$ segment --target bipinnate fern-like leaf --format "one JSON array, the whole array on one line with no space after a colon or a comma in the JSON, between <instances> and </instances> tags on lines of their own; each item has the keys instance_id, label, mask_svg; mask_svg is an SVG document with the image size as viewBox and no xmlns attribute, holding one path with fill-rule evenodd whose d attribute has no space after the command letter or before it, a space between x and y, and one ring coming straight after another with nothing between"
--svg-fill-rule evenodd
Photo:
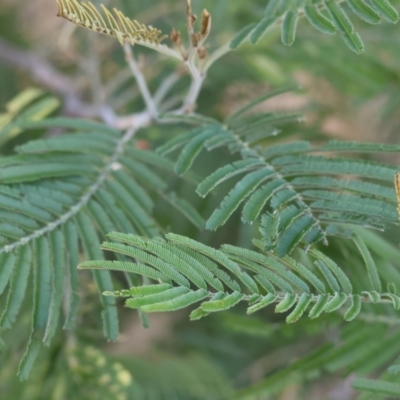
<instances>
[{"instance_id":1,"label":"bipinnate fern-like leaf","mask_svg":"<svg viewBox=\"0 0 400 400\"><path fill-rule=\"evenodd\" d=\"M206 228L214 230L225 224L232 215L242 205L242 222L247 223L261 222L260 229L265 248L276 252L280 257L289 254L299 245L309 245L321 241L327 242L330 237L346 237L357 242L357 238L352 234L351 227L358 225L375 229L383 229L388 225L398 225L398 202L393 185L393 178L397 173L398 167L358 158L356 153L400 153L399 145L348 142L334 140L321 145L313 145L305 141L299 141L269 145L269 140L278 133L278 126L303 118L298 113L271 113L247 114L256 104L293 88L289 87L260 96L231 115L223 123L209 122L166 143L157 149L158 154L164 155L181 148L175 166L176 173L183 174L189 170L204 147L209 151L225 146L234 154L239 153L242 159L220 167L202 181L197 188L197 193L204 197L228 180L236 179L236 183L207 221ZM368 267L372 265L364 247L358 246ZM380 290L377 281L373 290Z\"/></svg>"},{"instance_id":2,"label":"bipinnate fern-like leaf","mask_svg":"<svg viewBox=\"0 0 400 400\"><path fill-rule=\"evenodd\" d=\"M117 38L121 45L128 41L131 45L138 44L159 51L180 59L180 55L165 45L160 43L169 36L163 35L161 31L151 26L147 26L127 17L120 11L114 8L112 13L105 6L101 5L102 13L90 2L79 2L76 0L57 0L58 9L57 16L64 18L77 25L98 33Z\"/></svg>"},{"instance_id":3,"label":"bipinnate fern-like leaf","mask_svg":"<svg viewBox=\"0 0 400 400\"><path fill-rule=\"evenodd\" d=\"M389 365L398 358L400 347L398 342L400 337L399 330L392 325L397 320L396 316L380 323L371 323L375 315L367 313L359 317L365 317L366 321L360 319L341 326L340 333L336 336L332 330L332 335L309 351L282 368L278 368L256 383L238 391L233 398L239 400L251 400L259 398L273 398L286 389L288 382L295 381L299 384L309 381L310 376L317 376L323 373L330 377L339 375L352 381L353 388L364 393L358 398L363 399L371 398L376 399L399 398L398 377L394 375L385 374L377 380L367 379L365 377L375 373L378 365L382 367ZM309 339L318 342L319 332Z\"/></svg>"},{"instance_id":4,"label":"bipinnate fern-like leaf","mask_svg":"<svg viewBox=\"0 0 400 400\"><path fill-rule=\"evenodd\" d=\"M192 206L167 190L166 184L154 170L172 171L172 163L150 152L136 149L133 142L128 142L129 132L124 134L99 123L59 118L34 122L24 119L14 122L14 129L22 130L55 127L71 129L70 133L46 139L31 141L17 147L14 155L2 157L0 172L0 293L6 296L5 306L0 315L0 332L12 328L27 293L33 292L32 328L28 348L20 367L20 377L26 380L41 346L49 344L60 326L60 319L64 318L64 327L69 329L73 327L79 304L79 291L77 269L82 246L84 258L101 259L105 257L100 249L100 238L111 230L124 230L150 237L160 234L160 228L151 216L154 205L152 198L154 192L194 223L201 226L205 223ZM109 340L116 340L118 333L118 318L114 299L101 296L104 334ZM96 271L93 277L100 292L113 290L113 283L109 271Z\"/></svg>"},{"instance_id":5,"label":"bipinnate fern-like leaf","mask_svg":"<svg viewBox=\"0 0 400 400\"><path fill-rule=\"evenodd\" d=\"M367 23L372 24L377 24L384 20L394 23L399 21L399 14L388 0L372 0L368 1L360 0L323 0L319 1L309 0L297 2L282 0L269 0L266 6L263 19L258 23L253 23L243 28L233 39L230 44L231 49L236 49L247 40L252 44L256 43L269 31L276 27L280 27L283 44L291 46L295 39L298 19L304 16L313 27L324 34L331 34L340 33L347 46L356 53L364 52L364 45L361 38L355 29L347 12L348 10Z\"/></svg>"},{"instance_id":6,"label":"bipinnate fern-like leaf","mask_svg":"<svg viewBox=\"0 0 400 400\"><path fill-rule=\"evenodd\" d=\"M293 324L307 311L310 318L318 318L323 312L330 313L344 308L343 316L346 321L354 320L360 312L362 303L390 303L396 311L400 309L400 299L395 293L382 291L376 269L369 272L369 282L371 286L366 290L355 292L349 278L335 262L319 251L314 249L307 254L303 252L303 258L310 260L317 267L311 268L289 256L281 258L270 252L259 252L228 245L224 245L218 250L186 237L170 233L164 239L158 238L150 239L130 234L111 232L107 236L114 241L101 244L101 249L130 257L137 262L106 261L101 259L88 261L79 264L78 268L83 269L127 271L143 275L158 283L115 292L106 291L104 295L128 297L125 303L127 307L148 312L162 312L178 310L200 302L200 307L191 312L191 320L202 318L214 312L228 310L243 301L248 303L247 313L251 314L264 308L272 303L276 303L275 312L280 313L288 312L286 321ZM364 245L361 238L357 238L358 246Z\"/></svg>"}]
</instances>

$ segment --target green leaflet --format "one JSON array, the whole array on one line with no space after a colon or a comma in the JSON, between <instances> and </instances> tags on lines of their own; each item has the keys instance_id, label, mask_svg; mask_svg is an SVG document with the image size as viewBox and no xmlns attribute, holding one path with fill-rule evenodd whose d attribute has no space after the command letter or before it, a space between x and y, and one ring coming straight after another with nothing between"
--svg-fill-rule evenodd
<instances>
[{"instance_id":1,"label":"green leaflet","mask_svg":"<svg viewBox=\"0 0 400 400\"><path fill-rule=\"evenodd\" d=\"M216 119L199 114L195 113L188 114L166 113L161 113L160 118L179 123L180 122L192 125L199 126L203 127L207 125L213 125L219 122Z\"/></svg>"},{"instance_id":2,"label":"green leaflet","mask_svg":"<svg viewBox=\"0 0 400 400\"><path fill-rule=\"evenodd\" d=\"M16 183L32 181L36 181L42 179L77 175L77 176L94 173L94 168L87 165L82 165L62 163L54 163L40 164L28 164L15 166L3 167L0 172L0 182L8 184L11 183Z\"/></svg>"},{"instance_id":3,"label":"green leaflet","mask_svg":"<svg viewBox=\"0 0 400 400\"><path fill-rule=\"evenodd\" d=\"M239 137L253 133L261 129L266 131L266 137L270 136L270 133L267 128L273 126L284 124L291 122L296 122L300 121L304 119L303 115L299 113L288 113L285 112L281 113L262 113L245 116L240 119L237 119L230 121L229 128Z\"/></svg>"},{"instance_id":4,"label":"green leaflet","mask_svg":"<svg viewBox=\"0 0 400 400\"><path fill-rule=\"evenodd\" d=\"M45 345L49 346L52 339L56 331L59 319L61 304L62 306L63 295L65 254L65 242L64 237L61 231L57 229L50 237L52 271L53 271L51 284L52 288L49 315L45 333L43 341Z\"/></svg>"},{"instance_id":5,"label":"green leaflet","mask_svg":"<svg viewBox=\"0 0 400 400\"><path fill-rule=\"evenodd\" d=\"M237 304L243 299L244 295L241 293L237 292L233 292L233 293L220 300L217 300L205 302L201 304L201 307L203 311L208 312L216 312L226 310L231 308Z\"/></svg>"},{"instance_id":6,"label":"green leaflet","mask_svg":"<svg viewBox=\"0 0 400 400\"><path fill-rule=\"evenodd\" d=\"M299 89L298 85L294 84L282 87L275 88L277 89L267 91L266 93L261 95L250 101L230 115L225 121L229 123L239 119L240 116L253 108L263 102L267 100L285 93L293 91Z\"/></svg>"},{"instance_id":7,"label":"green leaflet","mask_svg":"<svg viewBox=\"0 0 400 400\"><path fill-rule=\"evenodd\" d=\"M183 147L174 167L175 172L181 175L188 171L192 165L194 161L199 154L203 146L205 140L206 140L215 134L219 128L219 127L214 126L203 128L201 132L200 132Z\"/></svg>"},{"instance_id":8,"label":"green leaflet","mask_svg":"<svg viewBox=\"0 0 400 400\"><path fill-rule=\"evenodd\" d=\"M257 43L270 27L274 25L276 18L274 17L265 17L258 23L252 31L248 41L252 44L253 44Z\"/></svg>"},{"instance_id":9,"label":"green leaflet","mask_svg":"<svg viewBox=\"0 0 400 400\"><path fill-rule=\"evenodd\" d=\"M33 300L33 309L32 328L30 338L27 349L21 361L19 368L19 375L21 380L25 380L29 375L41 347L45 328L48 321L49 313L49 305L52 295L52 289L51 281L53 272L51 268L50 251L50 247L47 238L43 236L36 241L35 258Z\"/></svg>"},{"instance_id":10,"label":"green leaflet","mask_svg":"<svg viewBox=\"0 0 400 400\"><path fill-rule=\"evenodd\" d=\"M196 191L201 197L205 197L212 190L217 186L226 180L245 172L250 171L264 165L264 163L257 159L244 159L246 160L237 161L233 163L220 168L215 171L210 175L202 182L198 186Z\"/></svg>"},{"instance_id":11,"label":"green leaflet","mask_svg":"<svg viewBox=\"0 0 400 400\"><path fill-rule=\"evenodd\" d=\"M241 181L240 180L222 201L219 208L213 212L206 224L207 229L214 230L225 223L231 215L245 199L250 194L265 180L269 178L274 173L270 169L264 168L247 174Z\"/></svg>"},{"instance_id":12,"label":"green leaflet","mask_svg":"<svg viewBox=\"0 0 400 400\"><path fill-rule=\"evenodd\" d=\"M67 255L67 288L68 298L69 300L66 306L66 317L64 325L64 329L72 329L74 325L76 316L78 311L80 297L79 294L79 283L77 266L79 262L79 251L78 236L75 224L69 221L64 225L65 245L69 251Z\"/></svg>"},{"instance_id":13,"label":"green leaflet","mask_svg":"<svg viewBox=\"0 0 400 400\"><path fill-rule=\"evenodd\" d=\"M344 319L349 322L350 321L354 320L360 312L361 310L361 299L359 295L354 295L350 297L351 304L349 308L346 312L344 316Z\"/></svg>"},{"instance_id":14,"label":"green leaflet","mask_svg":"<svg viewBox=\"0 0 400 400\"><path fill-rule=\"evenodd\" d=\"M287 183L283 180L279 179L275 179L255 191L246 202L243 208L242 215L242 221L246 223L251 223L255 221L259 216L262 210L272 196Z\"/></svg>"},{"instance_id":15,"label":"green leaflet","mask_svg":"<svg viewBox=\"0 0 400 400\"><path fill-rule=\"evenodd\" d=\"M126 191L128 191L131 196L136 199L136 200L145 211L149 213L153 210L154 204L151 198L143 188L136 181L132 176L130 176L125 172L121 170L117 170L119 171L114 172L113 176L115 180L119 182L121 186L123 186Z\"/></svg>"},{"instance_id":16,"label":"green leaflet","mask_svg":"<svg viewBox=\"0 0 400 400\"><path fill-rule=\"evenodd\" d=\"M233 255L229 255L230 259L258 274L254 277L267 292L275 293L275 288L271 285L274 284L283 291L292 293L293 291L290 283L292 283L306 291L308 291L308 287L306 283L295 275L290 271L286 271L283 265L276 263L272 260L271 264L264 265L260 265L257 263L249 260L245 260ZM285 275L284 278L267 268L272 268L281 272L281 275Z\"/></svg>"},{"instance_id":17,"label":"green leaflet","mask_svg":"<svg viewBox=\"0 0 400 400\"><path fill-rule=\"evenodd\" d=\"M49 314L49 309L48 304L50 303L52 291L52 287L51 283L53 274L50 256L50 246L47 238L42 237L36 242L35 255L34 284L34 305L33 328L35 330L44 330L45 326L46 326Z\"/></svg>"},{"instance_id":18,"label":"green leaflet","mask_svg":"<svg viewBox=\"0 0 400 400\"><path fill-rule=\"evenodd\" d=\"M267 293L275 294L275 288L269 279L267 278L263 275L259 274L260 275L255 275L255 279L262 287Z\"/></svg>"},{"instance_id":19,"label":"green leaflet","mask_svg":"<svg viewBox=\"0 0 400 400\"><path fill-rule=\"evenodd\" d=\"M385 19L389 22L393 23L397 23L399 19L399 15L396 9L392 6L388 0L371 0L371 6Z\"/></svg>"},{"instance_id":20,"label":"green leaflet","mask_svg":"<svg viewBox=\"0 0 400 400\"><path fill-rule=\"evenodd\" d=\"M309 215L303 215L297 219L284 231L279 235L278 242L276 248L277 253L280 257L290 253L295 248L310 229L314 226L315 222L314 218Z\"/></svg>"},{"instance_id":21,"label":"green leaflet","mask_svg":"<svg viewBox=\"0 0 400 400\"><path fill-rule=\"evenodd\" d=\"M136 231L131 221L120 207L118 207L116 199L106 190L100 189L97 194L96 198L101 206L105 211L107 208L109 216L113 223L115 227L123 231L135 233ZM97 215L96 219L100 218Z\"/></svg>"},{"instance_id":22,"label":"green leaflet","mask_svg":"<svg viewBox=\"0 0 400 400\"><path fill-rule=\"evenodd\" d=\"M381 395L397 397L400 392L400 384L396 383L377 380L361 378L356 378L352 383L352 387L357 390L362 391L369 393L379 394Z\"/></svg>"},{"instance_id":23,"label":"green leaflet","mask_svg":"<svg viewBox=\"0 0 400 400\"><path fill-rule=\"evenodd\" d=\"M100 249L99 239L92 223L88 216L82 212L76 215L76 221L77 229L85 251L89 258L96 259L103 259L103 255ZM105 336L111 340L115 341L117 339L119 326L115 300L114 298L101 296L100 298L103 306L102 316L103 322L103 328ZM107 291L112 291L113 287L111 276L109 271L99 271L95 270L92 272L100 293Z\"/></svg>"},{"instance_id":24,"label":"green leaflet","mask_svg":"<svg viewBox=\"0 0 400 400\"><path fill-rule=\"evenodd\" d=\"M165 189L167 187L167 183L162 179L155 173L145 165L131 158L126 157L122 157L121 161L128 171L131 173L142 183L161 190Z\"/></svg>"},{"instance_id":25,"label":"green leaflet","mask_svg":"<svg viewBox=\"0 0 400 400\"><path fill-rule=\"evenodd\" d=\"M128 290L131 296L139 296L137 295L143 296L145 295L158 293L171 288L171 285L167 284L160 284L156 285L150 285L142 286L132 287Z\"/></svg>"},{"instance_id":26,"label":"green leaflet","mask_svg":"<svg viewBox=\"0 0 400 400\"><path fill-rule=\"evenodd\" d=\"M104 208L95 200L91 200L87 205L87 208L92 219L96 224L99 229L103 232L109 232L114 229L114 225L112 221Z\"/></svg>"},{"instance_id":27,"label":"green leaflet","mask_svg":"<svg viewBox=\"0 0 400 400\"><path fill-rule=\"evenodd\" d=\"M321 32L327 34L332 34L336 33L336 28L332 21L318 11L318 8L314 5L309 5L304 8L305 16L312 26Z\"/></svg>"},{"instance_id":28,"label":"green leaflet","mask_svg":"<svg viewBox=\"0 0 400 400\"><path fill-rule=\"evenodd\" d=\"M259 228L260 232L262 235L265 246L265 250L268 245L268 249L272 246L275 241L277 234L278 236L279 225L281 220L279 214L274 215L267 213L262 215L261 220L261 224Z\"/></svg>"},{"instance_id":29,"label":"green leaflet","mask_svg":"<svg viewBox=\"0 0 400 400\"><path fill-rule=\"evenodd\" d=\"M270 146L263 150L262 154L266 158L270 158L274 157L278 155L292 154L299 153L308 152L312 150L310 143L305 141L297 141L293 142L274 145Z\"/></svg>"},{"instance_id":30,"label":"green leaflet","mask_svg":"<svg viewBox=\"0 0 400 400\"><path fill-rule=\"evenodd\" d=\"M164 156L170 152L184 145L188 142L194 138L200 133L201 133L202 129L198 128L197 129L189 131L183 134L179 135L168 141L163 145L158 147L155 152L159 155Z\"/></svg>"},{"instance_id":31,"label":"green leaflet","mask_svg":"<svg viewBox=\"0 0 400 400\"><path fill-rule=\"evenodd\" d=\"M387 203L387 202L371 198L366 199L366 198L354 194L340 193L323 190L307 190L301 193L305 197L315 199L327 200L326 202L322 202L317 204L332 204L332 208L340 210L344 208L343 204L350 203L355 204L359 209L358 214L363 214L381 216L389 220L396 220L395 216L397 211L395 206ZM349 210L356 208L353 206L349 206ZM333 202L339 203L336 207Z\"/></svg>"},{"instance_id":32,"label":"green leaflet","mask_svg":"<svg viewBox=\"0 0 400 400\"><path fill-rule=\"evenodd\" d=\"M322 260L316 260L314 263L322 274L333 292L337 292L340 291L340 287L338 282L332 272L326 265Z\"/></svg>"},{"instance_id":33,"label":"green leaflet","mask_svg":"<svg viewBox=\"0 0 400 400\"><path fill-rule=\"evenodd\" d=\"M332 20L337 30L341 32L344 40L350 49L357 53L362 53L364 50L364 46L362 41L360 37L354 30L354 28L350 20L339 5L337 4L336 0L326 0L324 2Z\"/></svg>"},{"instance_id":34,"label":"green leaflet","mask_svg":"<svg viewBox=\"0 0 400 400\"><path fill-rule=\"evenodd\" d=\"M200 290L190 292L182 295L170 300L160 303L153 304L144 306L141 309L145 312L154 312L175 311L189 306L190 305L202 300L208 295L208 292L203 289L198 289Z\"/></svg>"},{"instance_id":35,"label":"green leaflet","mask_svg":"<svg viewBox=\"0 0 400 400\"><path fill-rule=\"evenodd\" d=\"M217 264L209 259L205 255L198 253L192 249L183 246L178 248L199 262L216 277L215 279L223 283L233 291L240 291L240 287L239 283L223 270L219 268ZM216 289L221 291L225 289L220 287L219 283L217 283L218 287ZM210 283L212 287L215 286Z\"/></svg>"},{"instance_id":36,"label":"green leaflet","mask_svg":"<svg viewBox=\"0 0 400 400\"><path fill-rule=\"evenodd\" d=\"M318 175L347 174L393 182L393 177L397 171L397 167L362 160L339 158L329 158L314 156L285 156L274 160L274 165L283 166L279 171L285 174L290 174L301 175L299 174Z\"/></svg>"},{"instance_id":37,"label":"green leaflet","mask_svg":"<svg viewBox=\"0 0 400 400\"><path fill-rule=\"evenodd\" d=\"M187 266L197 273L199 277L205 281L210 285L219 291L223 291L224 289L223 285L219 279L214 277L212 272L203 265L203 263L198 260L194 257L184 251L169 244L164 244L162 247L168 249L169 252L185 262L186 266Z\"/></svg>"},{"instance_id":38,"label":"green leaflet","mask_svg":"<svg viewBox=\"0 0 400 400\"><path fill-rule=\"evenodd\" d=\"M1 267L0 272L0 294L2 294L8 283L11 277L12 272L15 264L15 256L11 253L4 253L0 255L0 263Z\"/></svg>"},{"instance_id":39,"label":"green leaflet","mask_svg":"<svg viewBox=\"0 0 400 400\"><path fill-rule=\"evenodd\" d=\"M18 375L21 381L27 380L34 365L36 359L42 346L41 341L37 338L32 336L29 341L27 349L20 363L18 371Z\"/></svg>"},{"instance_id":40,"label":"green leaflet","mask_svg":"<svg viewBox=\"0 0 400 400\"><path fill-rule=\"evenodd\" d=\"M169 282L169 278L164 274L148 266L143 264L120 261L91 260L89 261L84 261L78 265L78 269L96 269L113 270L127 272L142 275L157 281L158 280L165 282Z\"/></svg>"},{"instance_id":41,"label":"green leaflet","mask_svg":"<svg viewBox=\"0 0 400 400\"><path fill-rule=\"evenodd\" d=\"M385 296L389 298L392 301L393 307L396 310L400 310L400 299L399 297L392 293L384 293L383 296Z\"/></svg>"},{"instance_id":42,"label":"green leaflet","mask_svg":"<svg viewBox=\"0 0 400 400\"><path fill-rule=\"evenodd\" d=\"M156 256L170 265L173 265L178 271L192 282L199 288L206 289L207 285L205 281L199 273L191 266L186 257L182 258L177 253L172 250L170 245L160 242L161 243L156 243L149 241L140 245L140 243L134 244L144 250L152 253Z\"/></svg>"},{"instance_id":43,"label":"green leaflet","mask_svg":"<svg viewBox=\"0 0 400 400\"><path fill-rule=\"evenodd\" d=\"M370 6L362 0L347 0L347 3L355 14L362 19L367 22L371 24L375 24L380 23L381 19L378 13Z\"/></svg>"},{"instance_id":44,"label":"green leaflet","mask_svg":"<svg viewBox=\"0 0 400 400\"><path fill-rule=\"evenodd\" d=\"M120 244L104 242L101 247L102 249L107 250L126 255L141 261L159 270L163 274L177 283L183 286L189 287L190 285L189 281L179 272L175 270L172 266L155 256L149 254L142 250ZM117 264L116 263L116 267L121 265Z\"/></svg>"},{"instance_id":45,"label":"green leaflet","mask_svg":"<svg viewBox=\"0 0 400 400\"><path fill-rule=\"evenodd\" d=\"M393 188L365 181L355 180L337 179L325 176L321 177L315 176L306 176L304 177L298 177L291 181L291 185L297 188L320 188L332 190L342 189L343 190L360 194L365 197L371 197L396 202L396 197Z\"/></svg>"},{"instance_id":46,"label":"green leaflet","mask_svg":"<svg viewBox=\"0 0 400 400\"><path fill-rule=\"evenodd\" d=\"M286 318L286 322L289 323L293 323L297 321L303 314L312 300L312 296L308 294L304 293L300 296L300 297L294 309Z\"/></svg>"},{"instance_id":47,"label":"green leaflet","mask_svg":"<svg viewBox=\"0 0 400 400\"><path fill-rule=\"evenodd\" d=\"M192 311L190 315L190 319L191 321L196 320L198 320L209 315L210 313L203 310L200 305L200 307ZM226 296L227 295L223 292L217 292L211 297L211 301L221 300L225 298Z\"/></svg>"},{"instance_id":48,"label":"green leaflet","mask_svg":"<svg viewBox=\"0 0 400 400\"><path fill-rule=\"evenodd\" d=\"M379 302L381 298L379 293L375 291L362 291L361 294L364 295L368 296L371 302L376 303L378 303Z\"/></svg>"},{"instance_id":49,"label":"green leaflet","mask_svg":"<svg viewBox=\"0 0 400 400\"><path fill-rule=\"evenodd\" d=\"M163 291L159 293L144 295L140 297L136 297L126 300L125 305L130 308L139 308L146 305L161 303L175 298L181 295L186 294L190 292L190 288L180 286Z\"/></svg>"},{"instance_id":50,"label":"green leaflet","mask_svg":"<svg viewBox=\"0 0 400 400\"><path fill-rule=\"evenodd\" d=\"M231 41L229 45L230 49L235 50L244 42L250 33L257 24L256 23L252 23L243 28L242 30L237 33Z\"/></svg>"},{"instance_id":51,"label":"green leaflet","mask_svg":"<svg viewBox=\"0 0 400 400\"><path fill-rule=\"evenodd\" d=\"M230 132L226 130L223 130L218 133L217 133L209 139L207 139L204 143L204 147L209 151L214 150L214 149L228 145L231 143L236 141L236 139Z\"/></svg>"},{"instance_id":52,"label":"green leaflet","mask_svg":"<svg viewBox=\"0 0 400 400\"><path fill-rule=\"evenodd\" d=\"M290 188L285 188L280 191L274 194L271 200L271 207L275 210L276 210L284 206L289 202L295 199L298 195L295 191Z\"/></svg>"},{"instance_id":53,"label":"green leaflet","mask_svg":"<svg viewBox=\"0 0 400 400\"><path fill-rule=\"evenodd\" d=\"M311 270L300 263L298 262L294 259L288 256L285 256L284 259L290 266L292 268L311 283L313 285L317 292L321 293L325 293L326 291L325 285L323 283Z\"/></svg>"},{"instance_id":54,"label":"green leaflet","mask_svg":"<svg viewBox=\"0 0 400 400\"><path fill-rule=\"evenodd\" d=\"M117 201L117 202L129 217L134 221L136 226L140 229L141 233L147 236L154 236L158 234L158 228L154 225L154 221L146 211L125 187L116 181L110 181L106 183L106 187L113 196Z\"/></svg>"},{"instance_id":55,"label":"green leaflet","mask_svg":"<svg viewBox=\"0 0 400 400\"><path fill-rule=\"evenodd\" d=\"M271 16L276 16L278 13L281 0L269 0L264 12L264 16L268 17Z\"/></svg>"},{"instance_id":56,"label":"green leaflet","mask_svg":"<svg viewBox=\"0 0 400 400\"><path fill-rule=\"evenodd\" d=\"M369 279L371 283L372 289L378 292L382 292L382 287L377 269L373 259L365 243L358 235L355 235L353 239L364 260L366 266Z\"/></svg>"},{"instance_id":57,"label":"green leaflet","mask_svg":"<svg viewBox=\"0 0 400 400\"><path fill-rule=\"evenodd\" d=\"M298 300L296 295L290 293L286 293L283 300L280 301L275 308L275 312L280 313L282 313L289 310Z\"/></svg>"},{"instance_id":58,"label":"green leaflet","mask_svg":"<svg viewBox=\"0 0 400 400\"><path fill-rule=\"evenodd\" d=\"M390 153L392 152L396 153L400 152L400 146L393 144L374 143L364 142L363 143L351 141L344 141L332 140L327 143L323 145L318 147L318 151L325 151L356 152L360 152L364 153L369 152L386 152Z\"/></svg>"},{"instance_id":59,"label":"green leaflet","mask_svg":"<svg viewBox=\"0 0 400 400\"><path fill-rule=\"evenodd\" d=\"M281 262L281 261L269 256L269 257L251 250L243 249L228 245L223 245L222 249L227 252L236 255L236 259L239 263L241 259L245 259L247 258L260 264L264 267L261 271L258 267L255 271L269 279L283 290L286 292L292 293L292 289L290 285L286 280L295 285L301 290L307 293L309 292L309 288L306 282L286 268ZM254 265L244 262L244 265L254 269ZM279 274L281 276L278 276L270 271L269 269ZM300 268L297 265L296 268Z\"/></svg>"},{"instance_id":60,"label":"green leaflet","mask_svg":"<svg viewBox=\"0 0 400 400\"><path fill-rule=\"evenodd\" d=\"M281 36L282 43L285 45L290 46L292 45L295 39L297 24L298 19L298 15L297 11L294 11L290 10L285 14L282 25Z\"/></svg>"},{"instance_id":61,"label":"green leaflet","mask_svg":"<svg viewBox=\"0 0 400 400\"><path fill-rule=\"evenodd\" d=\"M29 273L30 273L31 259L32 255L30 246L25 246L17 251L15 266L12 273L6 304L5 308L0 318L0 330L9 329L15 321L23 301L28 283Z\"/></svg>"},{"instance_id":62,"label":"green leaflet","mask_svg":"<svg viewBox=\"0 0 400 400\"><path fill-rule=\"evenodd\" d=\"M345 293L340 293L336 292L332 299L325 305L324 311L328 313L332 312L338 309L347 301L347 297Z\"/></svg>"},{"instance_id":63,"label":"green leaflet","mask_svg":"<svg viewBox=\"0 0 400 400\"><path fill-rule=\"evenodd\" d=\"M215 249L193 240L176 234L169 233L165 237L173 242L176 242L188 247L199 252L216 261L222 265L227 269L238 277L253 293L258 293L258 289L257 286L250 276L246 272L242 271L238 265L232 261L221 251Z\"/></svg>"},{"instance_id":64,"label":"green leaflet","mask_svg":"<svg viewBox=\"0 0 400 400\"><path fill-rule=\"evenodd\" d=\"M278 297L271 293L268 294L268 295L264 297L257 303L247 308L247 314L251 314L275 302L277 298Z\"/></svg>"},{"instance_id":65,"label":"green leaflet","mask_svg":"<svg viewBox=\"0 0 400 400\"><path fill-rule=\"evenodd\" d=\"M88 152L88 151L107 155L111 153L116 143L116 137L112 137L108 134L90 132L92 133L79 133L72 135L66 135L58 136L42 140L35 140L19 146L16 149L17 153L24 154L45 153L50 152Z\"/></svg>"},{"instance_id":66,"label":"green leaflet","mask_svg":"<svg viewBox=\"0 0 400 400\"><path fill-rule=\"evenodd\" d=\"M323 294L325 295L318 295L317 300L309 312L308 316L312 319L318 318L324 310L327 303L328 303L329 299L329 295Z\"/></svg>"}]
</instances>

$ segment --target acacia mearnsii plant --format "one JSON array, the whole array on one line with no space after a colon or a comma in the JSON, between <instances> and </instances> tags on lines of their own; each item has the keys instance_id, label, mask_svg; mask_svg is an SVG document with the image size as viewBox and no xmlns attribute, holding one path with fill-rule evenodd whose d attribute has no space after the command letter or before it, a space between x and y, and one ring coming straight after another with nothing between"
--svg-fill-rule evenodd
<instances>
[{"instance_id":1,"label":"acacia mearnsii plant","mask_svg":"<svg viewBox=\"0 0 400 400\"><path fill-rule=\"evenodd\" d=\"M9 22L0 29L0 55L5 107L0 117L0 325L1 345L0 394L3 399L227 399L245 400L268 399L400 399L400 234L400 173L399 160L400 48L397 23L400 3L394 0L250 0L196 0L109 1L104 4L59 0L38 6L38 21L24 13L26 5L8 5L0 17Z\"/></svg>"}]
</instances>

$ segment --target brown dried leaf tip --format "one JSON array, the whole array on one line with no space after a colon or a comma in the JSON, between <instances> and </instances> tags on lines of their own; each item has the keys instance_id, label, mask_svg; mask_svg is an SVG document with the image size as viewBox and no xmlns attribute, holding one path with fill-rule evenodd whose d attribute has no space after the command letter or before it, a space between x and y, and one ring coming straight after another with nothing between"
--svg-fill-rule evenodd
<instances>
[{"instance_id":1,"label":"brown dried leaf tip","mask_svg":"<svg viewBox=\"0 0 400 400\"><path fill-rule=\"evenodd\" d=\"M186 10L187 18L187 25L189 33L192 33L194 25L197 19L197 17L192 13L192 9L191 0L187 0L187 6Z\"/></svg>"},{"instance_id":2,"label":"brown dried leaf tip","mask_svg":"<svg viewBox=\"0 0 400 400\"><path fill-rule=\"evenodd\" d=\"M398 208L397 208L399 216L399 220L400 218L400 172L397 172L395 175L394 184L395 182L395 187L397 198Z\"/></svg>"},{"instance_id":3,"label":"brown dried leaf tip","mask_svg":"<svg viewBox=\"0 0 400 400\"><path fill-rule=\"evenodd\" d=\"M162 32L150 26L143 25L136 21L124 16L122 12L114 8L112 14L107 8L102 5L101 6L105 19L92 3L80 3L76 0L57 0L58 11L57 15L85 28L110 36L116 37L121 44L128 40L132 45L135 43L158 45L169 36L163 35L161 37Z\"/></svg>"},{"instance_id":4,"label":"brown dried leaf tip","mask_svg":"<svg viewBox=\"0 0 400 400\"><path fill-rule=\"evenodd\" d=\"M173 28L170 35L170 38L172 42L179 44L181 43L181 36L180 32Z\"/></svg>"},{"instance_id":5,"label":"brown dried leaf tip","mask_svg":"<svg viewBox=\"0 0 400 400\"><path fill-rule=\"evenodd\" d=\"M211 15L208 11L204 9L202 14L201 29L201 34L203 37L207 37L211 29Z\"/></svg>"}]
</instances>

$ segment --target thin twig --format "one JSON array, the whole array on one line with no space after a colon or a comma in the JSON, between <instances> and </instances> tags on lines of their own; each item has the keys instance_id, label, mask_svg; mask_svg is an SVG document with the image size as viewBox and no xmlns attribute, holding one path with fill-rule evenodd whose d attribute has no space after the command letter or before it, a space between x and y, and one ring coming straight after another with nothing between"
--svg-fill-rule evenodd
<instances>
[{"instance_id":1,"label":"thin twig","mask_svg":"<svg viewBox=\"0 0 400 400\"><path fill-rule=\"evenodd\" d=\"M202 70L203 73L206 74L209 68L219 59L232 50L230 47L230 42L228 42L218 48L212 53L208 56L207 61L206 61Z\"/></svg>"},{"instance_id":2,"label":"thin twig","mask_svg":"<svg viewBox=\"0 0 400 400\"><path fill-rule=\"evenodd\" d=\"M116 117L112 108L105 105L98 106L84 102L79 97L82 87L72 79L63 74L55 68L47 61L28 51L18 47L1 38L0 39L0 59L10 66L15 67L25 72L36 82L50 91L61 96L63 99L64 114L77 116L85 118L99 118L109 125L114 125Z\"/></svg>"},{"instance_id":3,"label":"thin twig","mask_svg":"<svg viewBox=\"0 0 400 400\"><path fill-rule=\"evenodd\" d=\"M165 97L169 92L170 90L180 78L182 76L178 73L174 71L173 73L167 76L161 83L156 91L154 95L154 100L157 105L161 103L165 98Z\"/></svg>"},{"instance_id":4,"label":"thin twig","mask_svg":"<svg viewBox=\"0 0 400 400\"><path fill-rule=\"evenodd\" d=\"M123 47L124 49L126 60L131 69L132 73L135 78L144 101L147 109L149 113L153 119L157 119L158 115L157 108L156 104L150 92L145 79L135 59L129 43L125 42Z\"/></svg>"}]
</instances>

